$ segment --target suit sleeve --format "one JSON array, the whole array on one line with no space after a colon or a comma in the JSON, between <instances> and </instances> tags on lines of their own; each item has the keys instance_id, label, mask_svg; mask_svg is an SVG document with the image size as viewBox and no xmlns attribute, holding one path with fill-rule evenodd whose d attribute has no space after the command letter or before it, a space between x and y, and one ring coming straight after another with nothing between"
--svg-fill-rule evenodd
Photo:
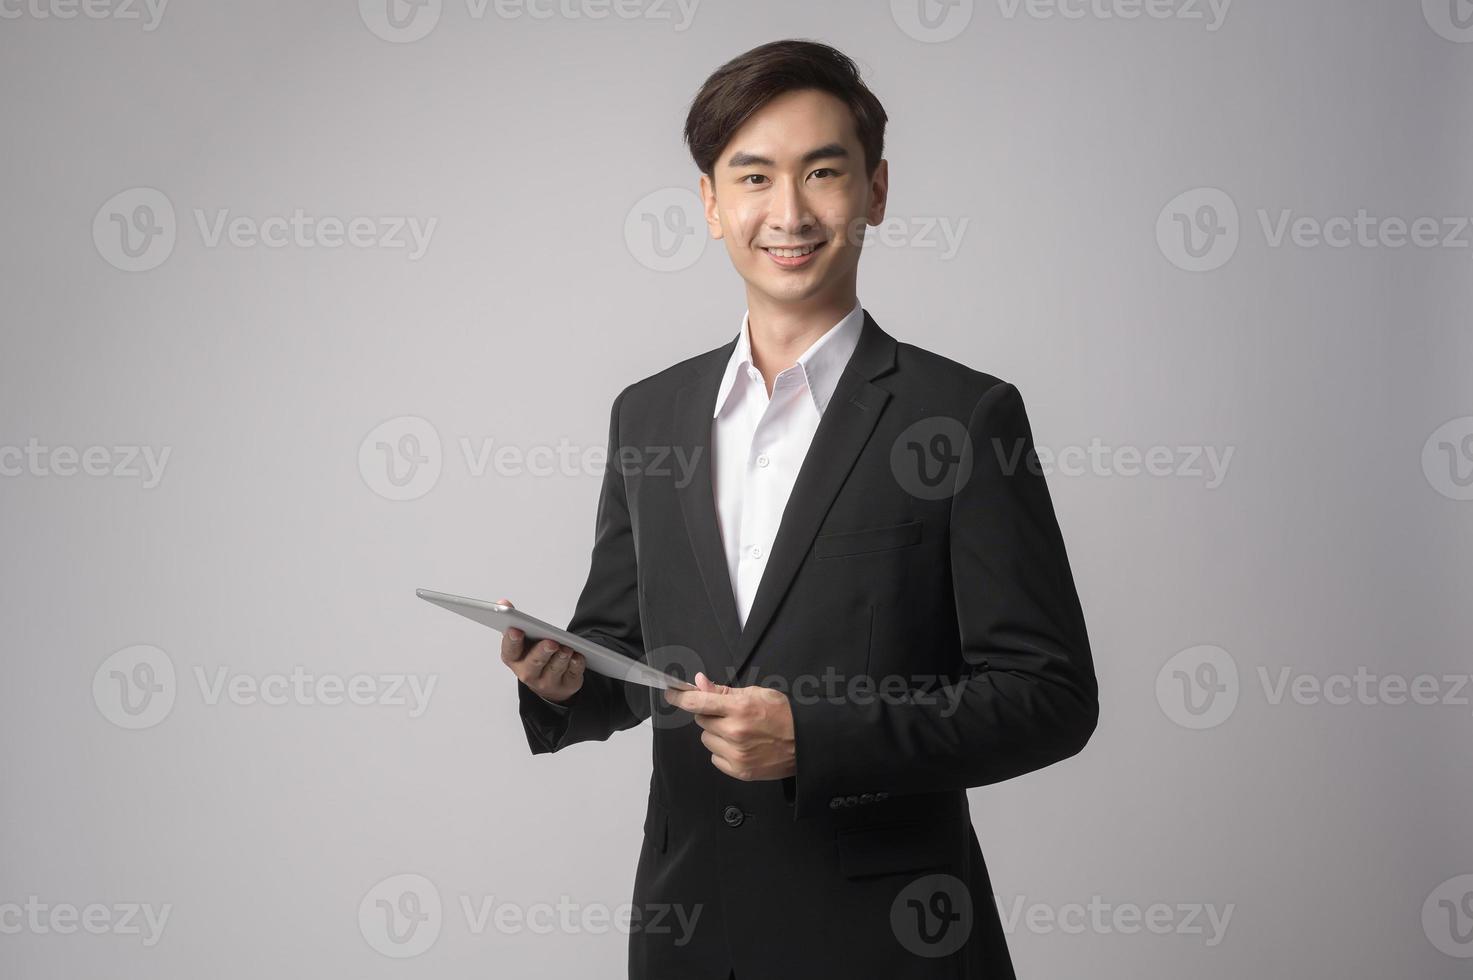
<instances>
[{"instance_id":1,"label":"suit sleeve","mask_svg":"<svg viewBox=\"0 0 1473 980\"><path fill-rule=\"evenodd\" d=\"M797 772L783 787L796 819L840 805L848 796L934 792L988 785L1039 769L1079 753L1092 734L1098 719L1098 690L1084 619L1051 499L1040 470L1022 397L1014 385L1001 381L981 396L967 423L973 462L970 475L951 497L949 550L962 659L956 674L937 692L912 691L900 696L793 702Z\"/></svg>"},{"instance_id":2,"label":"suit sleeve","mask_svg":"<svg viewBox=\"0 0 1473 980\"><path fill-rule=\"evenodd\" d=\"M607 459L597 508L594 542L588 575L567 630L638 660L646 658L639 611L636 551L620 457L620 410L627 388L614 401L611 413ZM551 753L577 742L606 740L613 732L632 728L650 715L648 691L585 669L583 685L570 699L558 705L547 701L517 679L519 710L532 754Z\"/></svg>"}]
</instances>

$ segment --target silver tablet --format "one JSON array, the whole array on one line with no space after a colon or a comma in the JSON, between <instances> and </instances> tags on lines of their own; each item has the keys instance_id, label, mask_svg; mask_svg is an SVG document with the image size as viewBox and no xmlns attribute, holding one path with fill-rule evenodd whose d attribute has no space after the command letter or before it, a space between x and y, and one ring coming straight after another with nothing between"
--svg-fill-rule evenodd
<instances>
[{"instance_id":1,"label":"silver tablet","mask_svg":"<svg viewBox=\"0 0 1473 980\"><path fill-rule=\"evenodd\" d=\"M521 629L529 640L551 639L584 655L588 668L600 674L624 681L658 689L695 690L695 685L543 621L509 605L447 594L424 589L415 589L418 597L503 633L511 627Z\"/></svg>"}]
</instances>

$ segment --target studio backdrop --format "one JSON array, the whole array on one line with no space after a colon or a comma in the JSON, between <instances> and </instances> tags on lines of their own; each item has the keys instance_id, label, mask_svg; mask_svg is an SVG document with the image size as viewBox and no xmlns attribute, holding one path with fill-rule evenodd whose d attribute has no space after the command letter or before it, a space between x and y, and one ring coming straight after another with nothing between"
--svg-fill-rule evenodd
<instances>
[{"instance_id":1,"label":"studio backdrop","mask_svg":"<svg viewBox=\"0 0 1473 980\"><path fill-rule=\"evenodd\" d=\"M366 0L335 3L0 0L0 547L0 973L9 978L622 977L650 767L650 725L534 759L495 633L416 600L416 587L501 599L565 624L588 572L612 401L625 386L737 336L746 299L721 243L708 238L680 125L700 82L726 59L778 37L818 38L852 55L888 111L889 213L866 237L858 298L888 334L1012 382L1022 394L1076 580L1100 683L1100 726L1079 756L968 794L997 903L1020 978L1456 978L1473 968L1473 698L1468 637L1473 633L1473 229L1473 10L1465 0L903 0L824 4L718 0Z\"/></svg>"}]
</instances>

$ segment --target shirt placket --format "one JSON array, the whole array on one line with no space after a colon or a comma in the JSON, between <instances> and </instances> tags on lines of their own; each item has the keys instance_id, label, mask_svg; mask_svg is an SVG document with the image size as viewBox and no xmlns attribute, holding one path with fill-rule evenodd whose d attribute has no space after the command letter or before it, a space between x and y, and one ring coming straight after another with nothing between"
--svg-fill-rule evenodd
<instances>
[{"instance_id":1,"label":"shirt placket","mask_svg":"<svg viewBox=\"0 0 1473 980\"><path fill-rule=\"evenodd\" d=\"M743 477L741 549L739 570L743 583L743 593L749 605L754 596L768 562L781 518L780 504L785 502L786 493L779 493L773 483L781 478L782 471L778 455L784 452L783 437L791 434L793 399L801 391L801 378L796 379L785 372L775 380L772 396L768 396L760 376L755 382L755 403L761 407L744 462Z\"/></svg>"}]
</instances>

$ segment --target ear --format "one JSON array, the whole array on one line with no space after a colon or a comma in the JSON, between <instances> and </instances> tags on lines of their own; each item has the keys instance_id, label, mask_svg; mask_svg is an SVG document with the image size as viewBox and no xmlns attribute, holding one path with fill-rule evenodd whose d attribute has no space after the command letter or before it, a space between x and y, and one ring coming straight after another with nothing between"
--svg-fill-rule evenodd
<instances>
[{"instance_id":1,"label":"ear","mask_svg":"<svg viewBox=\"0 0 1473 980\"><path fill-rule=\"evenodd\" d=\"M724 237L724 230L721 223L712 179L709 175L701 174L699 188L709 232L711 239L720 239Z\"/></svg>"},{"instance_id":2,"label":"ear","mask_svg":"<svg viewBox=\"0 0 1473 980\"><path fill-rule=\"evenodd\" d=\"M870 191L871 201L867 216L868 225L876 226L883 222L885 214L888 195L888 161L881 158L870 181Z\"/></svg>"}]
</instances>

